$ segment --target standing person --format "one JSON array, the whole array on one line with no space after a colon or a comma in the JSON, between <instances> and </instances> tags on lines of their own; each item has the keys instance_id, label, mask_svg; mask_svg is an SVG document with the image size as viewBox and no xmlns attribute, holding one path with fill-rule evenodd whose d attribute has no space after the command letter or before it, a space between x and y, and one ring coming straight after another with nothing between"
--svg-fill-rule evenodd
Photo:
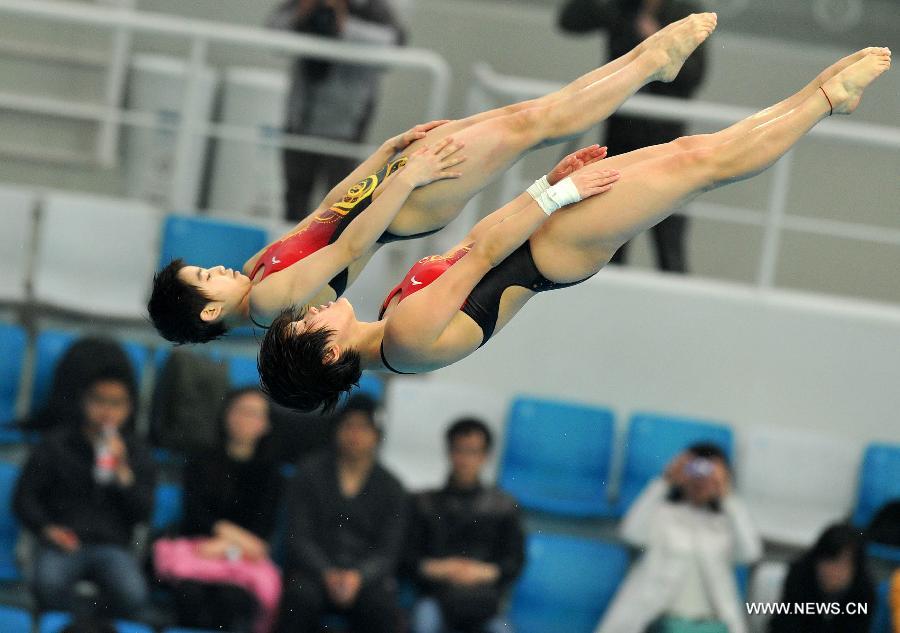
<instances>
[{"instance_id":1,"label":"standing person","mask_svg":"<svg viewBox=\"0 0 900 633\"><path fill-rule=\"evenodd\" d=\"M608 32L607 43L609 59L616 58L664 26L699 10L699 3L689 0L568 0L559 14L559 26L567 32L581 34L599 30ZM605 143L613 156L650 146L668 142L685 135L685 123L676 121L649 119L616 114L610 117L607 123ZM658 267L664 271L686 273L685 237L687 219L683 214L675 213L654 227L652 231ZM702 82L706 71L707 59L706 47L701 46L687 61L673 82L648 84L640 92L684 99L691 98ZM610 260L614 263L625 263L627 248L625 243Z\"/></svg>"},{"instance_id":2,"label":"standing person","mask_svg":"<svg viewBox=\"0 0 900 633\"><path fill-rule=\"evenodd\" d=\"M372 67L310 59L299 59L294 64L285 131L290 134L312 135L352 142L360 142L365 138L376 104L381 72ZM388 46L404 44L405 36L388 0L283 0L267 21L270 27L347 41ZM324 177L326 189L331 189L356 167L358 161L346 157L318 154L286 148L282 154L286 186L286 219L300 221L314 209L310 204L310 196L319 176Z\"/></svg>"},{"instance_id":3,"label":"standing person","mask_svg":"<svg viewBox=\"0 0 900 633\"><path fill-rule=\"evenodd\" d=\"M597 633L745 633L747 628L733 566L755 562L761 556L761 541L742 502L733 495L727 457L717 445L703 443L693 445L670 462L663 476L651 482L631 507L622 522L621 535L630 544L643 550L642 557L631 570L598 628Z\"/></svg>"},{"instance_id":4,"label":"standing person","mask_svg":"<svg viewBox=\"0 0 900 633\"><path fill-rule=\"evenodd\" d=\"M149 589L132 548L134 527L150 518L154 500L155 468L148 450L130 431L138 388L129 366L100 370L89 380L80 396L79 417L43 440L31 453L16 488L13 509L20 521L38 537L33 574L34 591L40 609L71 610L74 605L73 586L80 580L88 579L97 584L103 602L115 616L134 619L146 607Z\"/></svg>"},{"instance_id":5,"label":"standing person","mask_svg":"<svg viewBox=\"0 0 900 633\"><path fill-rule=\"evenodd\" d=\"M774 615L769 625L769 633L867 633L870 629L872 613L856 613L856 606L862 604L873 607L875 602L875 588L866 564L863 539L860 531L847 524L835 524L825 530L812 548L792 564L784 584L781 601L792 606L797 603L840 604L840 613L781 613Z\"/></svg>"},{"instance_id":6,"label":"standing person","mask_svg":"<svg viewBox=\"0 0 900 633\"><path fill-rule=\"evenodd\" d=\"M178 583L176 593L180 624L201 628L221 628L258 633L270 633L275 621L281 592L281 574L271 559L269 543L275 528L281 489L281 477L271 444L268 401L256 387L234 390L226 397L220 417L221 443L208 453L190 456L184 472L184 517L181 528L182 539L158 541L154 547L157 573Z\"/></svg>"},{"instance_id":7,"label":"standing person","mask_svg":"<svg viewBox=\"0 0 900 633\"><path fill-rule=\"evenodd\" d=\"M466 418L453 423L446 432L446 442L452 470L444 487L419 494L414 498L408 549L410 566L422 590L422 597L415 606L412 617L412 633L498 633L509 630L499 614L501 599L522 570L525 556L523 527L515 500L495 487L482 485L481 476L492 450L493 438L489 429L481 420Z\"/></svg>"},{"instance_id":8,"label":"standing person","mask_svg":"<svg viewBox=\"0 0 900 633\"><path fill-rule=\"evenodd\" d=\"M407 500L400 482L377 462L377 451L381 432L375 421L375 403L369 397L358 395L349 399L337 423L334 449L301 464L288 494L289 522L289 540L279 629L283 633L319 632L319 618L327 612L340 612L348 616L353 633L394 633L397 628L396 570L404 538Z\"/></svg>"}]
</instances>

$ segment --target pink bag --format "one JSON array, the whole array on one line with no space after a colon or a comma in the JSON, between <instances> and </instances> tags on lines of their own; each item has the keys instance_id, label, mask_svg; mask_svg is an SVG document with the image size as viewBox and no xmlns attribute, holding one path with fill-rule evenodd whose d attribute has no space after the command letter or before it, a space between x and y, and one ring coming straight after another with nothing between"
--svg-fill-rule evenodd
<instances>
[{"instance_id":1,"label":"pink bag","mask_svg":"<svg viewBox=\"0 0 900 633\"><path fill-rule=\"evenodd\" d=\"M216 584L228 584L237 586L245 590L255 597L260 607L259 614L254 625L254 633L269 633L274 626L282 590L282 581L279 569L269 559L257 561L203 558L198 551L198 547L207 538L181 538L179 539L159 539L153 545L155 570L159 578L165 580L190 580Z\"/></svg>"}]
</instances>

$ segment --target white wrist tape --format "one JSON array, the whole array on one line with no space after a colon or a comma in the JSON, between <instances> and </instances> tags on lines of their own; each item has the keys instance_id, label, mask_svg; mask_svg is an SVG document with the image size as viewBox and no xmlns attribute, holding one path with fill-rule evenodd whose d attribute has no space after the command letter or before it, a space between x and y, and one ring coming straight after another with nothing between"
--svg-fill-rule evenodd
<instances>
[{"instance_id":1,"label":"white wrist tape","mask_svg":"<svg viewBox=\"0 0 900 633\"><path fill-rule=\"evenodd\" d=\"M539 196L549 189L550 187L547 176L546 175L535 181L532 185L528 187L527 191L533 199L537 200Z\"/></svg>"},{"instance_id":2,"label":"white wrist tape","mask_svg":"<svg viewBox=\"0 0 900 633\"><path fill-rule=\"evenodd\" d=\"M576 186L569 176L555 185L551 186L545 191L537 196L531 195L548 216L560 208L580 201L581 197Z\"/></svg>"}]
</instances>

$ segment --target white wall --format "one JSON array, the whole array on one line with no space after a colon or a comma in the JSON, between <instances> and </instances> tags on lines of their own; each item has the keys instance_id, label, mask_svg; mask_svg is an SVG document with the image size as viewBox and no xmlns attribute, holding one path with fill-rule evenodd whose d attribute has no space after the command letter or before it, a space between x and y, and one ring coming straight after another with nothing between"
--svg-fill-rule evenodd
<instances>
[{"instance_id":1,"label":"white wall","mask_svg":"<svg viewBox=\"0 0 900 633\"><path fill-rule=\"evenodd\" d=\"M760 425L816 431L861 442L881 440L900 443L900 310L875 305L867 306L795 294L763 295L729 285L609 268L581 286L536 296L502 332L470 358L433 374L431 380L490 386L503 396L532 393L612 406L622 421L635 410L651 410L715 418L730 422L737 430Z\"/></svg>"}]
</instances>

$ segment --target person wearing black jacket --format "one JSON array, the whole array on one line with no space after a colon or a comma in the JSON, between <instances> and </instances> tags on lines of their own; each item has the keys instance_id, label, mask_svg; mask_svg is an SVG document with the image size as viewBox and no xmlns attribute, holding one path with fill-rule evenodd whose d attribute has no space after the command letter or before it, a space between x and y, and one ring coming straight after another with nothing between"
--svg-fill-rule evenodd
<instances>
[{"instance_id":1,"label":"person wearing black jacket","mask_svg":"<svg viewBox=\"0 0 900 633\"><path fill-rule=\"evenodd\" d=\"M184 472L184 513L180 531L183 536L207 537L199 548L203 556L212 559L235 557L257 562L270 560L270 541L275 530L282 486L282 478L272 445L268 400L256 387L248 387L230 392L224 401L219 419L220 441L217 447L207 452L189 456ZM226 628L230 630L251 630L254 620L261 623L255 630L267 630L268 619L255 600L244 591L232 585L182 582L175 593L180 623L202 628Z\"/></svg>"},{"instance_id":2,"label":"person wearing black jacket","mask_svg":"<svg viewBox=\"0 0 900 633\"><path fill-rule=\"evenodd\" d=\"M289 524L288 546L284 589L279 628L284 633L318 632L320 616L331 611L346 614L355 633L391 633L397 630L396 589L395 573L404 539L407 501L404 490L398 480L378 463L376 456L380 435L374 416L375 403L364 395L350 398L338 421L334 450L310 458L300 466L288 492Z\"/></svg>"},{"instance_id":3,"label":"person wearing black jacket","mask_svg":"<svg viewBox=\"0 0 900 633\"><path fill-rule=\"evenodd\" d=\"M148 450L129 431L137 393L134 376L127 365L96 372L80 394L79 420L69 421L70 427L59 429L34 448L23 470L14 494L14 512L24 526L38 537L34 568L34 589L40 608L68 610L73 607L72 587L80 579L90 579L98 585L103 601L116 616L134 618L146 605L148 594L146 582L131 546L134 528L150 518L154 500L155 468Z\"/></svg>"},{"instance_id":4,"label":"person wearing black jacket","mask_svg":"<svg viewBox=\"0 0 900 633\"><path fill-rule=\"evenodd\" d=\"M503 595L520 573L524 563L524 535L518 508L514 499L495 488L481 484L480 477L491 451L492 435L488 427L478 419L465 418L448 427L446 438L452 469L446 485L442 488L417 494L414 498L408 550L409 569L421 588L423 597L415 606L412 618L412 633L443 633L447 631L474 633L507 631L505 624L497 615Z\"/></svg>"},{"instance_id":5,"label":"person wearing black jacket","mask_svg":"<svg viewBox=\"0 0 900 633\"><path fill-rule=\"evenodd\" d=\"M868 633L875 602L875 588L867 567L864 550L864 542L859 530L848 524L836 524L827 528L812 548L791 565L783 590L780 602L791 605L811 603L828 606L829 613L781 613L774 616L769 624L769 633ZM856 605L867 605L863 614Z\"/></svg>"},{"instance_id":6,"label":"person wearing black jacket","mask_svg":"<svg viewBox=\"0 0 900 633\"><path fill-rule=\"evenodd\" d=\"M608 32L608 59L614 59L624 54L665 25L700 11L702 7L690 0L567 0L558 17L558 25L566 32L580 34L601 30ZM648 119L617 114L608 118L605 143L609 148L610 157L649 146L668 142L686 134L684 122ZM687 221L683 214L673 214L652 228L658 266L661 270L682 273L687 272L684 239ZM702 83L707 64L706 45L701 45L686 61L679 74L672 83L650 83L639 92L683 99L689 99ZM625 263L627 244L618 250L611 261L615 263Z\"/></svg>"}]
</instances>

